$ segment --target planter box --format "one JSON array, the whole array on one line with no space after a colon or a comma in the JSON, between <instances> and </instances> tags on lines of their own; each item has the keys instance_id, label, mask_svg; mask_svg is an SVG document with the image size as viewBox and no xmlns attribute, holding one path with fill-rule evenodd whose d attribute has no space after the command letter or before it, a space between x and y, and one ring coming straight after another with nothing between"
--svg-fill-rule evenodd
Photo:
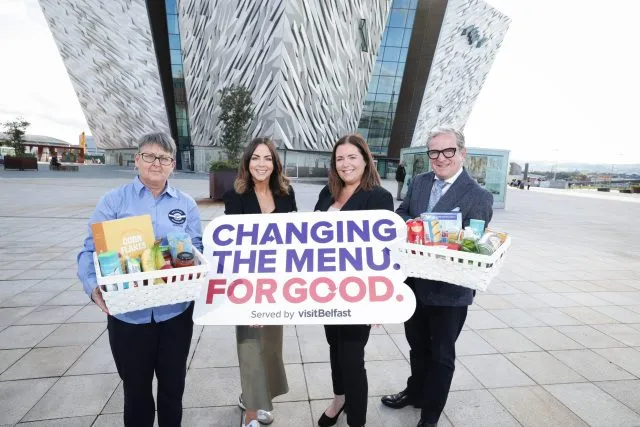
<instances>
[{"instance_id":1,"label":"planter box","mask_svg":"<svg viewBox=\"0 0 640 427\"><path fill-rule=\"evenodd\" d=\"M221 200L226 191L233 189L233 185L236 178L237 171L235 168L231 170L221 170L209 173L209 180L210 198L216 200Z\"/></svg>"},{"instance_id":2,"label":"planter box","mask_svg":"<svg viewBox=\"0 0 640 427\"><path fill-rule=\"evenodd\" d=\"M633 186L631 189L632 193L640 193L640 186Z\"/></svg>"},{"instance_id":3,"label":"planter box","mask_svg":"<svg viewBox=\"0 0 640 427\"><path fill-rule=\"evenodd\" d=\"M38 170L38 165L36 157L24 157L4 156L4 169L27 170Z\"/></svg>"},{"instance_id":4,"label":"planter box","mask_svg":"<svg viewBox=\"0 0 640 427\"><path fill-rule=\"evenodd\" d=\"M620 189L619 192L622 193L628 194L632 193L632 190L630 189Z\"/></svg>"},{"instance_id":5,"label":"planter box","mask_svg":"<svg viewBox=\"0 0 640 427\"><path fill-rule=\"evenodd\" d=\"M598 190L596 191L603 192L610 192L610 188L608 187L600 187L596 189Z\"/></svg>"}]
</instances>

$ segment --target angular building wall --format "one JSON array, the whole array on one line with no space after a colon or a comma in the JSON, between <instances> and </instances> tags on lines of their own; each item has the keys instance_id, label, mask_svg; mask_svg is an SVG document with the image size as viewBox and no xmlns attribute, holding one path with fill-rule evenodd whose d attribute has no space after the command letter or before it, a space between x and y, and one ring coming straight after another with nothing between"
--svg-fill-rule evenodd
<instances>
[{"instance_id":1,"label":"angular building wall","mask_svg":"<svg viewBox=\"0 0 640 427\"><path fill-rule=\"evenodd\" d=\"M339 135L357 130L364 98L391 0L288 0L268 2L250 1L229 2L220 0L179 0L180 24L192 140L194 147L215 146L220 133L217 119L219 90L232 84L247 85L252 91L256 109L251 134L271 136L279 147L296 150L329 151ZM362 50L362 36L359 28L361 19L366 20L366 52ZM206 162L210 159L197 159L196 163Z\"/></svg>"},{"instance_id":2,"label":"angular building wall","mask_svg":"<svg viewBox=\"0 0 640 427\"><path fill-rule=\"evenodd\" d=\"M96 138L98 147L104 149L134 147L136 139L143 134L156 131L170 132L145 0L39 0L40 4L55 40L85 115L92 134Z\"/></svg>"},{"instance_id":3,"label":"angular building wall","mask_svg":"<svg viewBox=\"0 0 640 427\"><path fill-rule=\"evenodd\" d=\"M430 130L439 125L448 125L463 128L466 123L509 26L510 18L481 0L449 0L442 25L438 42L411 142L411 146L423 146Z\"/></svg>"}]
</instances>

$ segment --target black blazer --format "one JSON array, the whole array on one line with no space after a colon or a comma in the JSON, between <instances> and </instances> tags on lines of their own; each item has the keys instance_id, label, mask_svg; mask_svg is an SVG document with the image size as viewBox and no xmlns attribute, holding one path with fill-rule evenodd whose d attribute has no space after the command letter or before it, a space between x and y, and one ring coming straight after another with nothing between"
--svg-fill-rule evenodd
<instances>
[{"instance_id":1,"label":"black blazer","mask_svg":"<svg viewBox=\"0 0 640 427\"><path fill-rule=\"evenodd\" d=\"M262 213L260 207L257 197L253 188L251 188L243 194L239 194L234 190L230 190L225 193L223 197L225 205L225 214L229 215L234 214L258 214ZM271 213L285 213L297 211L297 207L293 188L289 186L289 194L278 196L274 193L275 210Z\"/></svg>"},{"instance_id":2,"label":"black blazer","mask_svg":"<svg viewBox=\"0 0 640 427\"><path fill-rule=\"evenodd\" d=\"M378 186L366 191L364 190L357 190L350 198L341 209L341 211L366 210L384 209L394 211L394 206L393 197L390 192L383 188ZM318 200L313 211L327 211L335 201L330 192L327 185L320 192Z\"/></svg>"},{"instance_id":3,"label":"black blazer","mask_svg":"<svg viewBox=\"0 0 640 427\"><path fill-rule=\"evenodd\" d=\"M436 204L433 210L435 212L446 212L457 211L461 212L463 227L469 225L470 219L482 219L488 227L493 213L492 209L493 195L479 186L465 169ZM447 283L416 278L408 278L407 283L414 291L418 299L427 305L446 306L466 306L472 304L475 291L468 288ZM407 194L402 203L396 211L405 220L418 217L427 210L430 195L434 180L434 172L429 172L417 175L411 180Z\"/></svg>"}]
</instances>

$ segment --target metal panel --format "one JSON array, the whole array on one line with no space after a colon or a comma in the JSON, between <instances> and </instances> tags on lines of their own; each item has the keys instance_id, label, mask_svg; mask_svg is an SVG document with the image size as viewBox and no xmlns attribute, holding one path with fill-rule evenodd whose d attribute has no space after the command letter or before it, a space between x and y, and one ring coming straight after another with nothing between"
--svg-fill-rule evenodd
<instances>
[{"instance_id":1,"label":"metal panel","mask_svg":"<svg viewBox=\"0 0 640 427\"><path fill-rule=\"evenodd\" d=\"M169 132L169 128L153 42L150 29L145 0L40 0L40 4L64 62L92 133L101 149L135 147L135 140L144 133L161 131Z\"/></svg>"},{"instance_id":2,"label":"metal panel","mask_svg":"<svg viewBox=\"0 0 640 427\"><path fill-rule=\"evenodd\" d=\"M510 21L508 17L481 0L449 0L432 65L429 74L427 85L422 102L411 144L412 147L424 145L430 130L439 125L448 125L463 129L472 110L473 105L482 87L508 28Z\"/></svg>"},{"instance_id":3,"label":"metal panel","mask_svg":"<svg viewBox=\"0 0 640 427\"><path fill-rule=\"evenodd\" d=\"M251 88L256 108L250 134L269 136L280 146L303 150L330 150L334 142L344 133L356 131L362 107L391 0L276 0L267 2L256 0L179 0L180 26L193 146L215 146L220 133L218 122L219 89L232 84L242 84ZM361 51L361 19L365 19L369 42L368 52Z\"/></svg>"}]
</instances>

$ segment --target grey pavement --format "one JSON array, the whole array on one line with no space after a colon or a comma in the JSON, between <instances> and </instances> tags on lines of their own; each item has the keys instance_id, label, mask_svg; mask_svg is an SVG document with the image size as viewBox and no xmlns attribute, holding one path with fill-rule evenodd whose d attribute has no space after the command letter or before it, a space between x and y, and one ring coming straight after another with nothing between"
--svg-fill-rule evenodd
<instances>
[{"instance_id":1,"label":"grey pavement","mask_svg":"<svg viewBox=\"0 0 640 427\"><path fill-rule=\"evenodd\" d=\"M640 229L631 223L640 216L640 196L533 189L529 191L508 189L506 210L496 210L491 227L511 233L514 240L504 269L486 293L478 294L457 345L458 360L453 384L440 426L635 426L640 425ZM0 425L63 426L121 426L123 406L122 387L110 354L104 315L88 301L75 274L75 258L85 236L88 218L102 193L133 178L132 169L89 165L77 173L41 171L35 172L0 171ZM234 405L240 388L233 327L196 327L192 343L184 402L184 426L239 426L240 410ZM321 326L285 327L285 359L291 391L277 399L274 426L313 426L332 396L327 344ZM370 392L368 426L415 426L420 412L415 409L391 410L380 405L380 395L403 389L409 371L408 348L401 325L387 325L375 329L365 351ZM207 175L175 173L173 183L197 199L208 197ZM317 184L294 182L299 209L311 211L321 187ZM205 202L200 205L204 223L223 213L222 204ZM389 180L385 184L391 191L396 184ZM337 426L347 425L342 416Z\"/></svg>"}]
</instances>

